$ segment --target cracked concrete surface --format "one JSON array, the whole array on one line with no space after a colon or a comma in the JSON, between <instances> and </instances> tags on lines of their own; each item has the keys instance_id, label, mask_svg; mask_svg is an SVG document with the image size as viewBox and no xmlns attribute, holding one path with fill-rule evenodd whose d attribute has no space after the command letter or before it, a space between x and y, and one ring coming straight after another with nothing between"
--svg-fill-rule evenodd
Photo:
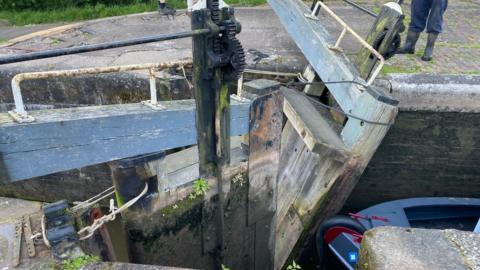
<instances>
[{"instance_id":1,"label":"cracked concrete surface","mask_svg":"<svg viewBox=\"0 0 480 270\"><path fill-rule=\"evenodd\" d=\"M475 270L480 269L480 235L475 233L455 230L435 230L393 227L384 226L375 228L366 232L362 241L359 259L357 266L358 270L389 270L393 269L414 270L429 270L433 269L440 270Z\"/></svg>"}]
</instances>

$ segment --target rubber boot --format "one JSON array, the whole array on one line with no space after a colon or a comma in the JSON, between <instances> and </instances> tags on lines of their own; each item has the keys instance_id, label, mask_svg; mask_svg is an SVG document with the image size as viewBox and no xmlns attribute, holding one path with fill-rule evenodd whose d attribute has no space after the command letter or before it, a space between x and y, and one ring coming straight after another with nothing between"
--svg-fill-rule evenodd
<instances>
[{"instance_id":1,"label":"rubber boot","mask_svg":"<svg viewBox=\"0 0 480 270\"><path fill-rule=\"evenodd\" d=\"M167 7L165 3L159 3L159 5L158 12L162 15L171 16L169 15L174 16L176 14L176 10L172 8L168 7Z\"/></svg>"},{"instance_id":2,"label":"rubber boot","mask_svg":"<svg viewBox=\"0 0 480 270\"><path fill-rule=\"evenodd\" d=\"M397 51L397 54L414 54L415 50L415 46L417 42L420 35L421 34L416 32L410 31L408 31L406 40L404 46Z\"/></svg>"},{"instance_id":3,"label":"rubber boot","mask_svg":"<svg viewBox=\"0 0 480 270\"><path fill-rule=\"evenodd\" d=\"M431 61L435 44L436 40L437 40L438 34L436 33L429 33L428 35L426 48L425 49L424 54L421 59L424 61Z\"/></svg>"}]
</instances>

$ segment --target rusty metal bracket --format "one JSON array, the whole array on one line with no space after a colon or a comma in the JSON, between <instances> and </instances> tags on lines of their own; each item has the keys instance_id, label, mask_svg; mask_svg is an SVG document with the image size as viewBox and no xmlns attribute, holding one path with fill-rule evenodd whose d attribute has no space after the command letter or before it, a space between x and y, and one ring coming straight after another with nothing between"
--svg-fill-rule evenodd
<instances>
[{"instance_id":1,"label":"rusty metal bracket","mask_svg":"<svg viewBox=\"0 0 480 270\"><path fill-rule=\"evenodd\" d=\"M146 101L142 101L142 104L147 106L154 110L161 110L165 109L165 107L159 104L158 105L157 96L156 81L155 72L155 68L150 68L149 71L150 94L150 100Z\"/></svg>"},{"instance_id":2,"label":"rusty metal bracket","mask_svg":"<svg viewBox=\"0 0 480 270\"><path fill-rule=\"evenodd\" d=\"M35 121L35 118L25 112L23 113L21 113L15 110L11 110L13 111L8 111L8 113L14 120L15 121L19 123L30 123Z\"/></svg>"},{"instance_id":3,"label":"rusty metal bracket","mask_svg":"<svg viewBox=\"0 0 480 270\"><path fill-rule=\"evenodd\" d=\"M19 218L15 223L15 236L13 244L13 250L12 265L16 267L20 264L21 250L21 242L23 230L23 218Z\"/></svg>"},{"instance_id":4,"label":"rusty metal bracket","mask_svg":"<svg viewBox=\"0 0 480 270\"><path fill-rule=\"evenodd\" d=\"M35 247L32 235L32 231L31 227L30 218L27 214L23 218L23 226L24 236L26 244L28 255L30 257L34 257L36 254Z\"/></svg>"}]
</instances>

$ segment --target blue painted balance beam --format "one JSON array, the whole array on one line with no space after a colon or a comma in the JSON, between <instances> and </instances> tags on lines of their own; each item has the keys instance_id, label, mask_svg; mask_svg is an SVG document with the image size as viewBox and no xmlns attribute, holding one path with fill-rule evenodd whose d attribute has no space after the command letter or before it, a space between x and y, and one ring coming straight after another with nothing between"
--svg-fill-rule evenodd
<instances>
[{"instance_id":1,"label":"blue painted balance beam","mask_svg":"<svg viewBox=\"0 0 480 270\"><path fill-rule=\"evenodd\" d=\"M312 20L305 15L311 13L310 8L300 0L267 0L269 4L277 15L282 24L323 82L327 84L328 89L343 111L373 122L392 123L396 114L398 101L393 99L386 94L386 89L381 89L375 86L367 86L365 81L359 74L358 70L342 51L331 49L336 42L321 23L325 16L320 15L318 20ZM349 118L342 132L341 136L345 144L350 151L361 151L357 148L364 147L365 142L362 138L374 129L371 125L367 125L359 119ZM371 150L365 156L365 160L369 160L377 146L366 147ZM380 141L384 136L379 136ZM336 82L329 85L328 82ZM359 82L353 84L351 81Z\"/></svg>"},{"instance_id":2,"label":"blue painted balance beam","mask_svg":"<svg viewBox=\"0 0 480 270\"><path fill-rule=\"evenodd\" d=\"M28 112L37 120L33 123L21 124L15 123L7 113L0 113L0 183L17 181L82 167L139 155L196 144L197 140L195 122L195 100L180 100L159 102L167 109L156 111L144 105L136 104L110 105L63 109L41 110ZM232 136L248 133L249 127L249 117L250 101L242 102L232 99L231 114L231 132Z\"/></svg>"},{"instance_id":3,"label":"blue painted balance beam","mask_svg":"<svg viewBox=\"0 0 480 270\"><path fill-rule=\"evenodd\" d=\"M269 4L277 15L284 27L305 56L312 67L324 82L350 81L355 80L362 83L366 83L360 76L358 71L344 53L330 49L330 45L334 45L335 41L323 26L321 22L307 18L304 14L310 14L311 10L306 4L299 0L268 0ZM350 83L327 84L327 86L342 109L346 112L353 110L358 99L364 90L359 85Z\"/></svg>"}]
</instances>

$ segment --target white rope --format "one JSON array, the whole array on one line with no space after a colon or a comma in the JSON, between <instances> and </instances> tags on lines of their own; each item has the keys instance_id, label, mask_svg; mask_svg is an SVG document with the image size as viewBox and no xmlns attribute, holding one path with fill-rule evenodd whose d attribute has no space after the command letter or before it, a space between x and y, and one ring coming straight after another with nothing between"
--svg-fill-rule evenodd
<instances>
[{"instance_id":1,"label":"white rope","mask_svg":"<svg viewBox=\"0 0 480 270\"><path fill-rule=\"evenodd\" d=\"M141 193L136 197L127 202L119 208L115 208L111 199L110 204L110 213L98 219L95 219L92 225L84 227L78 233L79 237L86 232L88 232L88 234L79 238L79 240L83 240L87 239L93 235L95 231L102 227L107 222L115 220L116 215L122 212L134 204L142 197L147 193L148 189L148 183L146 183L145 187ZM116 193L113 186L85 201L79 203L73 207L72 206L72 211L77 211L81 209L87 208L96 203ZM47 247L51 247L46 235L45 215L42 215L41 224L41 233L38 233L32 236L32 240L34 238L41 237L44 243Z\"/></svg>"},{"instance_id":2,"label":"white rope","mask_svg":"<svg viewBox=\"0 0 480 270\"><path fill-rule=\"evenodd\" d=\"M114 194L115 193L114 186L112 186L98 194L87 200L76 204L77 205L73 206L71 210L75 212L81 209L89 208L90 206L95 204L104 199Z\"/></svg>"},{"instance_id":3,"label":"white rope","mask_svg":"<svg viewBox=\"0 0 480 270\"><path fill-rule=\"evenodd\" d=\"M309 82L308 81L307 79L303 77L303 74L299 73L297 74L297 78L300 82L305 83Z\"/></svg>"},{"instance_id":4,"label":"white rope","mask_svg":"<svg viewBox=\"0 0 480 270\"><path fill-rule=\"evenodd\" d=\"M184 66L182 66L180 67L183 73L183 75L185 79L186 80L188 85L190 89L193 89L193 85L188 79L186 75L186 72Z\"/></svg>"},{"instance_id":5,"label":"white rope","mask_svg":"<svg viewBox=\"0 0 480 270\"><path fill-rule=\"evenodd\" d=\"M116 215L122 212L134 204L142 197L147 193L148 189L148 182L147 184L146 182L145 187L141 193L136 197L127 202L117 209L110 209L111 212L107 215L105 215L97 219L96 218L92 224L92 225L82 228L77 234L81 235L85 233L89 233L79 238L81 239L79 240L83 240L87 239L92 236L95 232L97 230L103 226L107 222L115 220Z\"/></svg>"},{"instance_id":6,"label":"white rope","mask_svg":"<svg viewBox=\"0 0 480 270\"><path fill-rule=\"evenodd\" d=\"M40 233L37 233L31 236L30 239L35 240L43 235L41 234L43 233L38 232Z\"/></svg>"},{"instance_id":7,"label":"white rope","mask_svg":"<svg viewBox=\"0 0 480 270\"><path fill-rule=\"evenodd\" d=\"M51 246L46 236L46 232L45 219L45 215L42 215L41 224L42 234L42 238L45 245L50 248Z\"/></svg>"}]
</instances>

